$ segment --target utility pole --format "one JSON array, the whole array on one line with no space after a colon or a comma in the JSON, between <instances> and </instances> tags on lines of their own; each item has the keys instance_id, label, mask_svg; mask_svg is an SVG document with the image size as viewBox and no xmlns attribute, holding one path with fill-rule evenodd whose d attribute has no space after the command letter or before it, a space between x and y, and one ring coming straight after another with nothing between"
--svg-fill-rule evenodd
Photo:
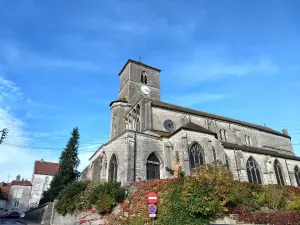
<instances>
[{"instance_id":1,"label":"utility pole","mask_svg":"<svg viewBox=\"0 0 300 225\"><path fill-rule=\"evenodd\" d=\"M1 131L0 132L1 134L2 132L0 140L0 144L2 144L4 139L6 138L8 131L8 130L9 129L5 128Z\"/></svg>"}]
</instances>

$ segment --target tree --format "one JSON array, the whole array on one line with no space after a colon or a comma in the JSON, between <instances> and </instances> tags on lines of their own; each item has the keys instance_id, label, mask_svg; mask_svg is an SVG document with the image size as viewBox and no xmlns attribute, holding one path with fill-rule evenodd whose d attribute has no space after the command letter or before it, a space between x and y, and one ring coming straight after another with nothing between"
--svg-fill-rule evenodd
<instances>
[{"instance_id":1,"label":"tree","mask_svg":"<svg viewBox=\"0 0 300 225\"><path fill-rule=\"evenodd\" d=\"M59 161L59 169L57 173L53 178L50 184L50 188L45 192L44 191L43 197L40 201L40 204L51 201L58 197L59 194L62 190L65 187L70 183L79 179L80 173L77 171L80 161L78 157L79 137L79 132L77 127L75 128L74 128L71 134L71 137L68 142L65 149L64 150L61 154Z\"/></svg>"}]
</instances>

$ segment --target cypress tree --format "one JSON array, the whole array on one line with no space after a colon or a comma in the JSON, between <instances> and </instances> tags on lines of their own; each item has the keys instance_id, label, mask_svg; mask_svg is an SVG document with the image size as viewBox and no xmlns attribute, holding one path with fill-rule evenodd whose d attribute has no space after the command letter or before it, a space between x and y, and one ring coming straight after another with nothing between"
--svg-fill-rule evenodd
<instances>
[{"instance_id":1,"label":"cypress tree","mask_svg":"<svg viewBox=\"0 0 300 225\"><path fill-rule=\"evenodd\" d=\"M59 169L57 173L53 178L51 182L50 187L45 193L44 191L43 197L40 201L40 204L50 201L52 201L56 198L57 198L62 189L65 187L71 182L78 180L78 179L80 175L79 171L77 171L80 161L78 157L79 137L79 132L77 127L75 128L74 128L71 134L71 137L68 142L66 146L59 159Z\"/></svg>"}]
</instances>

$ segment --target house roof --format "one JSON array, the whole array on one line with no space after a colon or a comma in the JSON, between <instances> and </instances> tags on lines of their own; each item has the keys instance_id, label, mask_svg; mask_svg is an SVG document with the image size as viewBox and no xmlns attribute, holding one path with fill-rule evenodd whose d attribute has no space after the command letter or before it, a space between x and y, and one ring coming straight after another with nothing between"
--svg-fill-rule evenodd
<instances>
[{"instance_id":1,"label":"house roof","mask_svg":"<svg viewBox=\"0 0 300 225\"><path fill-rule=\"evenodd\" d=\"M49 175L53 176L58 172L59 168L59 164L57 163L43 161L39 161L37 160L34 165L34 174Z\"/></svg>"},{"instance_id":2,"label":"house roof","mask_svg":"<svg viewBox=\"0 0 300 225\"><path fill-rule=\"evenodd\" d=\"M11 186L15 185L24 186L32 186L32 183L30 181L26 180L22 181L24 180L14 180L11 182Z\"/></svg>"},{"instance_id":3,"label":"house roof","mask_svg":"<svg viewBox=\"0 0 300 225\"><path fill-rule=\"evenodd\" d=\"M252 147L243 145L239 145L231 143L222 142L223 147L229 149L242 150L242 151L254 153L268 155L275 157L290 159L300 161L300 157L298 157L294 155L289 155L280 153L273 151L267 150L265 149Z\"/></svg>"},{"instance_id":4,"label":"house roof","mask_svg":"<svg viewBox=\"0 0 300 225\"><path fill-rule=\"evenodd\" d=\"M3 197L1 198L7 200L8 198L10 187L8 184L6 185L5 185L1 187L0 186L1 192L2 197L1 195L0 198Z\"/></svg>"},{"instance_id":5,"label":"house roof","mask_svg":"<svg viewBox=\"0 0 300 225\"><path fill-rule=\"evenodd\" d=\"M140 62L130 59L128 59L128 60L121 70L119 74L120 76L124 70L129 63L132 63L143 66L147 68L155 70L159 72L161 72L161 70L156 68Z\"/></svg>"},{"instance_id":6,"label":"house roof","mask_svg":"<svg viewBox=\"0 0 300 225\"><path fill-rule=\"evenodd\" d=\"M290 136L287 136L282 133L267 127L243 121L230 118L213 114L196 110L189 108L184 107L159 101L152 101L151 105L155 106L168 109L171 110L180 111L178 112L188 113L214 119L230 122L241 125L245 126L269 133L288 138L292 139L291 138Z\"/></svg>"}]
</instances>

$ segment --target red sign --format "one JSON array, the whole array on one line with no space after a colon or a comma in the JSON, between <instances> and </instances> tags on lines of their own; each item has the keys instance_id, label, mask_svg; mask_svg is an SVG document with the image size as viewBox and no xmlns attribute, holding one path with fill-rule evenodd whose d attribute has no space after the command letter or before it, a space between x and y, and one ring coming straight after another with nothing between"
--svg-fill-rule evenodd
<instances>
[{"instance_id":1,"label":"red sign","mask_svg":"<svg viewBox=\"0 0 300 225\"><path fill-rule=\"evenodd\" d=\"M157 194L154 192L152 192L148 194L147 199L147 200L149 204L156 204L158 200Z\"/></svg>"}]
</instances>

